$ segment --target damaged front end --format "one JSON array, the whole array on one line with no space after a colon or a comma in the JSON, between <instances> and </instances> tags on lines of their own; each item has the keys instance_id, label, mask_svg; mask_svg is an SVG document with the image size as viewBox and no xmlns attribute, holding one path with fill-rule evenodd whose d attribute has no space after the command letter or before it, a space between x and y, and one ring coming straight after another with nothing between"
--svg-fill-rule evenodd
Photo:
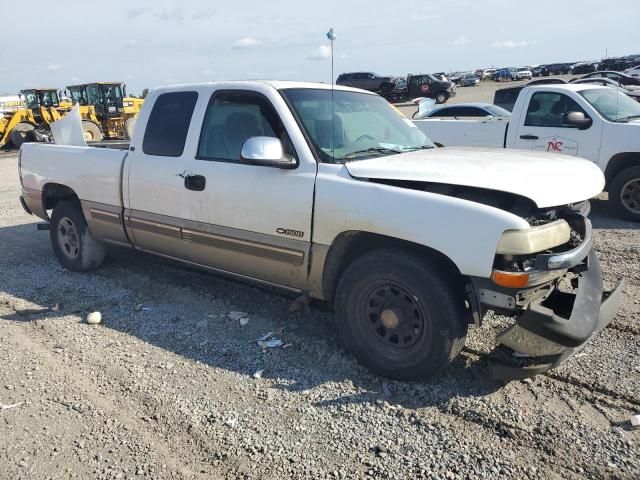
<instances>
[{"instance_id":1,"label":"damaged front end","mask_svg":"<svg viewBox=\"0 0 640 480\"><path fill-rule=\"evenodd\" d=\"M592 227L587 217L589 203L541 211L528 220L532 226L530 231L505 232L498 246L491 279L472 278L468 292L479 320L487 309L515 317L515 322L495 338L498 345L491 356L493 376L504 381L527 378L557 367L585 346L591 338L610 323L620 307L624 280L620 280L612 291L604 291L602 275L597 255L592 248Z\"/></svg>"}]
</instances>

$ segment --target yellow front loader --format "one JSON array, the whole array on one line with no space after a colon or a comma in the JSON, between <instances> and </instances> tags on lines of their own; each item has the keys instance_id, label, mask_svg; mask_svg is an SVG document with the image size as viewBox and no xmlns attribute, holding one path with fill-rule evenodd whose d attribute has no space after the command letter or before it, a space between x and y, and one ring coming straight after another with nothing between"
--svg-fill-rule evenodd
<instances>
[{"instance_id":1,"label":"yellow front loader","mask_svg":"<svg viewBox=\"0 0 640 480\"><path fill-rule=\"evenodd\" d=\"M120 82L98 82L70 86L66 87L73 104L79 104L85 141L99 141L104 138L113 139L130 139L133 129L133 125L144 100L126 96L125 85Z\"/></svg>"},{"instance_id":2,"label":"yellow front loader","mask_svg":"<svg viewBox=\"0 0 640 480\"><path fill-rule=\"evenodd\" d=\"M51 141L49 124L60 119L62 115L59 109L60 105L57 89L42 88L22 90L20 93L24 103L24 107L18 109L14 112L6 113L0 117L0 148L10 142L18 148L26 141Z\"/></svg>"}]
</instances>

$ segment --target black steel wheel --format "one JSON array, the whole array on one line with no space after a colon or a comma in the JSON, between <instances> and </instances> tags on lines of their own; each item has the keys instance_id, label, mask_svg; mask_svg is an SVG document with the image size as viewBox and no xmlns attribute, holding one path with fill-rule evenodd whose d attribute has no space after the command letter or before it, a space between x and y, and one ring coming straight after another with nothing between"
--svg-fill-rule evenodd
<instances>
[{"instance_id":1,"label":"black steel wheel","mask_svg":"<svg viewBox=\"0 0 640 480\"><path fill-rule=\"evenodd\" d=\"M393 379L413 381L425 379L437 374L455 358L463 346L470 317L465 305L464 291L457 275L450 266L442 262L430 261L413 254L392 250L377 250L366 254L354 261L343 273L336 292L336 319L338 331L345 345L361 363L376 373Z\"/></svg>"}]
</instances>

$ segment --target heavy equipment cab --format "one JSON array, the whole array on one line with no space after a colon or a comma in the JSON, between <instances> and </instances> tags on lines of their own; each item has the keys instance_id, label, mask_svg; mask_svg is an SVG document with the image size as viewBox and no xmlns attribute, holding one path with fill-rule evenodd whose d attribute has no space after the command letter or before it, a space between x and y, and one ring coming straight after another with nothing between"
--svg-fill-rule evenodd
<instances>
[{"instance_id":1,"label":"heavy equipment cab","mask_svg":"<svg viewBox=\"0 0 640 480\"><path fill-rule=\"evenodd\" d=\"M126 94L126 85L120 82L96 82L69 86L66 86L72 102L79 105L83 124L83 132L86 141L99 141L104 138L113 139L128 139L132 130L134 120L141 107L134 102L138 99L125 98Z\"/></svg>"},{"instance_id":2,"label":"heavy equipment cab","mask_svg":"<svg viewBox=\"0 0 640 480\"><path fill-rule=\"evenodd\" d=\"M0 117L0 148L10 141L18 148L26 141L50 141L50 123L61 118L59 95L57 89L45 88L20 90L20 96L24 103L24 108L20 108L13 112Z\"/></svg>"}]
</instances>

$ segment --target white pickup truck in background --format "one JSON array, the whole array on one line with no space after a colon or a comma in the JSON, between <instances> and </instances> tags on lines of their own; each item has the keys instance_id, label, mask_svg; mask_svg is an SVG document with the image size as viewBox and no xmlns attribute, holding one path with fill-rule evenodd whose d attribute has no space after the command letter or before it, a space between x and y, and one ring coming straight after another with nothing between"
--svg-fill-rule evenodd
<instances>
[{"instance_id":1,"label":"white pickup truck in background","mask_svg":"<svg viewBox=\"0 0 640 480\"><path fill-rule=\"evenodd\" d=\"M520 92L510 118L473 120L434 119L414 120L415 124L438 146L464 146L497 147L559 153L587 158L598 165L604 173L610 202L618 214L629 220L640 221L640 104L613 88L588 84L551 84L527 87ZM574 180L570 177L566 177L567 184Z\"/></svg>"},{"instance_id":2,"label":"white pickup truck in background","mask_svg":"<svg viewBox=\"0 0 640 480\"><path fill-rule=\"evenodd\" d=\"M506 363L496 364L494 374L502 378L522 378L553 368L569 358L612 320L619 308L622 287L604 293L599 261L593 249L588 199L600 193L605 181L598 167L581 159L547 153L460 148L436 149L420 130L376 94L345 87L289 82L219 82L156 89L145 99L129 150L57 145L23 144L19 158L23 208L45 220L54 252L63 267L80 272L99 267L109 245L134 248L242 279L280 287L335 304L337 332L354 355L374 372L397 379L416 380L431 376L451 362L462 349L469 324L479 325L488 308L514 317L513 324L497 337L498 349L527 356L506 355ZM579 280L561 291L558 284L577 273Z\"/></svg>"}]
</instances>

